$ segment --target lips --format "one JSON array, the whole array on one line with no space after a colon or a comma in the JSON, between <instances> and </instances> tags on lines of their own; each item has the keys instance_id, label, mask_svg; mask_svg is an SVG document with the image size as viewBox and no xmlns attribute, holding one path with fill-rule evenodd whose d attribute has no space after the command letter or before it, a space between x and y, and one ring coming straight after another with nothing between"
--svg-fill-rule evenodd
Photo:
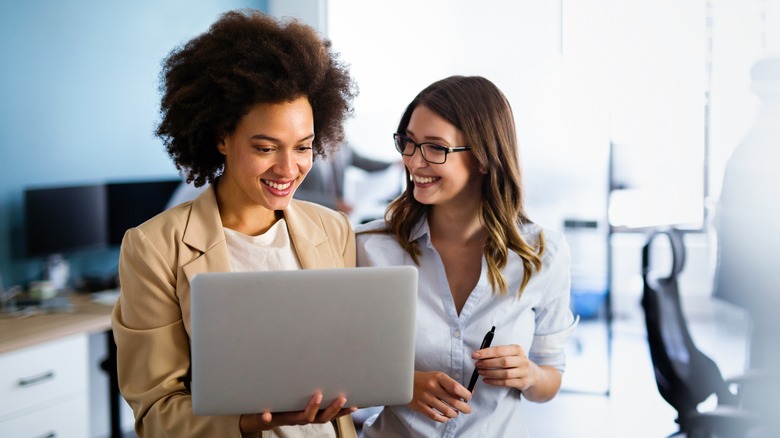
<instances>
[{"instance_id":1,"label":"lips","mask_svg":"<svg viewBox=\"0 0 780 438\"><path fill-rule=\"evenodd\" d=\"M284 183L279 183L269 180L267 180L263 179L262 182L266 185L276 190L282 191L287 189L292 185L292 181Z\"/></svg>"},{"instance_id":2,"label":"lips","mask_svg":"<svg viewBox=\"0 0 780 438\"><path fill-rule=\"evenodd\" d=\"M418 184L429 184L437 181L442 178L438 177L433 177L419 176L415 175L414 177L413 175L414 182Z\"/></svg>"}]
</instances>

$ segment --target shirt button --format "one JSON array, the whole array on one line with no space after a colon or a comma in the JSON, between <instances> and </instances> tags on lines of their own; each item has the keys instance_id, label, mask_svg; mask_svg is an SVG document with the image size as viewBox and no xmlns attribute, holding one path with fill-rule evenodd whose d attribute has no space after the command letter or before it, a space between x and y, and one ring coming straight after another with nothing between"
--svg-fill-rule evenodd
<instances>
[{"instance_id":1,"label":"shirt button","mask_svg":"<svg viewBox=\"0 0 780 438\"><path fill-rule=\"evenodd\" d=\"M456 338L460 338L461 334L462 333L458 330L457 329L454 333L454 337Z\"/></svg>"},{"instance_id":2,"label":"shirt button","mask_svg":"<svg viewBox=\"0 0 780 438\"><path fill-rule=\"evenodd\" d=\"M454 376L456 379L460 379L462 377L462 373L460 372L456 372Z\"/></svg>"}]
</instances>

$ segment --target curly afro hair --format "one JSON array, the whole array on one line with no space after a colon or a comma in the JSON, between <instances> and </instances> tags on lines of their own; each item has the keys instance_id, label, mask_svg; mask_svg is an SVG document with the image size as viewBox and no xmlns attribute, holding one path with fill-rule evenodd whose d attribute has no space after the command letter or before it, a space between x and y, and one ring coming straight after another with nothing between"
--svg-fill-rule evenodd
<instances>
[{"instance_id":1,"label":"curly afro hair","mask_svg":"<svg viewBox=\"0 0 780 438\"><path fill-rule=\"evenodd\" d=\"M256 10L246 9L225 13L204 33L171 51L164 61L160 76L162 97L161 104L161 120L155 132L163 141L167 151L186 180L198 186L213 182L224 170L224 157L216 148L220 139L235 130L241 118L256 104L288 102L303 96L308 98L313 110L315 140L313 146L315 155L328 156L344 138L343 123L352 112L351 101L357 94L357 88L350 76L347 67L331 49L331 42L320 37L314 29L295 20L279 21Z\"/></svg>"}]
</instances>

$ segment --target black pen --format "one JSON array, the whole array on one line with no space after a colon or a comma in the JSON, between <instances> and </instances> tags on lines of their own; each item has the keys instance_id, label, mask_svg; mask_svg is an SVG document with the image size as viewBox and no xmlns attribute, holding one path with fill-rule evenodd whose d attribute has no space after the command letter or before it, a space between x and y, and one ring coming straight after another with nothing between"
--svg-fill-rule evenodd
<instances>
[{"instance_id":1,"label":"black pen","mask_svg":"<svg viewBox=\"0 0 780 438\"><path fill-rule=\"evenodd\" d=\"M480 350L486 348L490 347L494 335L495 329L494 325L489 332L485 336L480 347ZM476 366L472 374L471 379L468 386L468 391L472 393L479 375Z\"/></svg>"}]
</instances>

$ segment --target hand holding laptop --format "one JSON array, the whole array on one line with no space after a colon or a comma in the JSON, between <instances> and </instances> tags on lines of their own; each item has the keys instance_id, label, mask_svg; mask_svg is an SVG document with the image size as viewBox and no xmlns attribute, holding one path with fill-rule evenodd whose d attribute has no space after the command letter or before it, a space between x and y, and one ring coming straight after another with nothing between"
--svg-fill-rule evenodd
<instances>
[{"instance_id":1,"label":"hand holding laptop","mask_svg":"<svg viewBox=\"0 0 780 438\"><path fill-rule=\"evenodd\" d=\"M279 426L290 425L300 425L314 423L326 423L339 417L353 413L358 409L355 407L344 407L347 401L346 397L341 396L336 398L330 405L321 410L320 407L323 401L323 397L321 393L313 395L306 407L303 411L272 413L267 411L260 414L245 414L241 416L240 423L242 430L269 430Z\"/></svg>"}]
</instances>

